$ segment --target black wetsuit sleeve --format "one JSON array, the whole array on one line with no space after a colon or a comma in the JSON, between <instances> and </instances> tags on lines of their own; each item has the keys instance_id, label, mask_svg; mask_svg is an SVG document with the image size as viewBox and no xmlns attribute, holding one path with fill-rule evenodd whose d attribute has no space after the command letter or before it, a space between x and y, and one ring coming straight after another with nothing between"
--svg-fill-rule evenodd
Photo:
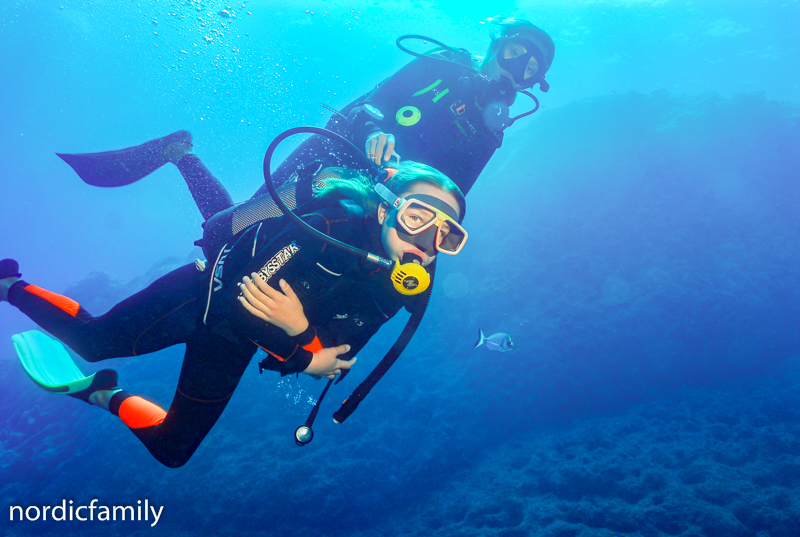
<instances>
[{"instance_id":1,"label":"black wetsuit sleeve","mask_svg":"<svg viewBox=\"0 0 800 537\"><path fill-rule=\"evenodd\" d=\"M305 331L292 337L296 347L292 356L286 360L280 360L273 354L268 352L267 356L260 364L261 369L271 370L280 372L282 376L303 371L309 366L313 358L313 354L321 350L325 347L320 340L316 328L310 324Z\"/></svg>"}]
</instances>

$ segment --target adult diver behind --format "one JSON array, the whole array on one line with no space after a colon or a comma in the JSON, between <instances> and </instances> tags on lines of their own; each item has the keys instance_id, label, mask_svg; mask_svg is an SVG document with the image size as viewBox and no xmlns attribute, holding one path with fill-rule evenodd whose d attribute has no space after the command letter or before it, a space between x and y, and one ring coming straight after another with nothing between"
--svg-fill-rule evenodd
<instances>
[{"instance_id":1,"label":"adult diver behind","mask_svg":"<svg viewBox=\"0 0 800 537\"><path fill-rule=\"evenodd\" d=\"M377 164L390 161L396 147L403 158L432 166L451 178L466 195L503 140L504 130L512 122L504 116L517 93L538 83L544 92L549 88L544 78L554 59L554 45L547 33L523 19L504 19L494 23L500 30L500 36L493 37L485 58L472 57L465 49L445 49L415 60L331 117L325 128L345 137L366 153ZM138 180L169 161L177 165L205 220L233 206L233 200L221 184L191 151L191 135L184 130L133 148L101 153L60 155L87 183L99 186L121 186ZM326 137L312 136L300 144L273 172L274 183L279 186L297 179L298 174L317 172L321 167L343 167L354 170L363 170L363 162ZM251 199L267 194L266 187L261 187Z\"/></svg>"},{"instance_id":2,"label":"adult diver behind","mask_svg":"<svg viewBox=\"0 0 800 537\"><path fill-rule=\"evenodd\" d=\"M495 104L512 105L518 91L527 89L538 83L544 92L550 88L544 79L554 59L554 45L548 34L526 20L507 18L493 23L500 29L500 36L493 37L484 59L474 57L464 49L437 50L428 57L421 55L390 77L331 117L325 128L347 138L358 147L365 147L365 152L377 164L388 162L396 147L402 158L428 164L451 178L466 196L503 139L503 131L511 122L494 122L483 113L489 109L497 111ZM358 162L324 138L312 137L299 146L273 174L277 186L291 179L294 170L315 161L358 169ZM397 45L406 52L411 52L400 44L400 38ZM255 196L267 192L263 186Z\"/></svg>"}]
</instances>

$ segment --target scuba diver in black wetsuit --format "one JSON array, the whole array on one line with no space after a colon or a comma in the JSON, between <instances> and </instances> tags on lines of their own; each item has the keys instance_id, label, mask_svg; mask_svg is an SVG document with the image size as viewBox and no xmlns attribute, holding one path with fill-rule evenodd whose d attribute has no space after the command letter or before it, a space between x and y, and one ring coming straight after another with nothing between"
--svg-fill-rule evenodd
<instances>
[{"instance_id":1,"label":"scuba diver in black wetsuit","mask_svg":"<svg viewBox=\"0 0 800 537\"><path fill-rule=\"evenodd\" d=\"M539 84L543 92L550 88L544 78L553 61L555 45L546 33L526 20L506 19L497 23L502 35L493 39L482 61L463 49L456 50L421 36L403 36L397 45L418 58L378 85L375 89L351 103L329 120L326 128L348 138L358 147L364 147L367 155L377 164L389 161L396 149L402 157L434 167L452 179L466 196L503 139L503 131L515 120L508 117L508 108L514 101L517 93ZM276 184L284 184L298 167L317 161L327 165L357 166L357 162L325 138L314 137L301 144L275 172ZM442 47L429 55L415 54L400 44L407 38L426 39ZM265 193L263 186L255 196Z\"/></svg>"},{"instance_id":2,"label":"scuba diver in black wetsuit","mask_svg":"<svg viewBox=\"0 0 800 537\"><path fill-rule=\"evenodd\" d=\"M200 272L193 264L177 269L117 305L101 317L93 317L75 301L23 281L15 260L0 260L0 301L7 300L90 362L149 353L184 342L187 346L176 393L168 412L153 403L119 389L115 370L101 370L83 390L66 392L67 386L50 387L111 411L127 425L158 461L172 468L186 463L219 418L255 351L260 347L268 353L259 367L287 374L299 372L330 379L347 371L368 339L403 307L410 307L418 299L403 293L405 281L393 281L373 263L358 259L284 222L286 217L260 221L238 233L221 246L212 266ZM301 207L306 222L331 237L388 258L396 266L393 278L406 261L415 260L417 267L431 266L437 253L458 254L468 237L460 224L466 209L463 193L448 178L427 166L405 162L386 184L375 185L374 190L353 179L335 179L348 173L342 170L325 170L325 184L312 200Z\"/></svg>"},{"instance_id":3,"label":"scuba diver in black wetsuit","mask_svg":"<svg viewBox=\"0 0 800 537\"><path fill-rule=\"evenodd\" d=\"M418 57L372 90L331 117L325 128L346 138L366 153L378 165L399 152L403 158L432 166L449 177L467 194L503 139L504 131L516 119L508 117L508 108L520 91L534 99L525 89L538 84L544 92L550 88L544 78L553 61L554 45L548 34L525 20L505 19L495 23L502 33L492 41L485 57L481 61L462 49L457 50L444 46L428 56L409 52L398 40L398 46ZM187 131L181 132L126 150L80 155L59 154L87 183L102 186L117 186L138 180L167 162L174 162L181 172L205 220L234 205L226 190L191 151L191 137ZM273 172L274 183L279 186L294 181L303 170L318 171L320 167L338 166L364 170L362 161L325 136L312 136L301 143ZM267 194L263 185L250 200Z\"/></svg>"}]
</instances>

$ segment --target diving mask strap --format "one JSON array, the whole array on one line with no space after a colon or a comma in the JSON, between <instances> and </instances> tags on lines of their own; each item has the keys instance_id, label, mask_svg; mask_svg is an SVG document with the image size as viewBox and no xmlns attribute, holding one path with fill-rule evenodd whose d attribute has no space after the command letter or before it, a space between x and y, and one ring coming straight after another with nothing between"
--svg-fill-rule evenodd
<instances>
[{"instance_id":1,"label":"diving mask strap","mask_svg":"<svg viewBox=\"0 0 800 537\"><path fill-rule=\"evenodd\" d=\"M374 185L374 189L379 196L389 205L393 208L398 208L402 202L402 198L400 198L393 193L390 189L380 182L379 182ZM393 175L387 172L387 179Z\"/></svg>"}]
</instances>

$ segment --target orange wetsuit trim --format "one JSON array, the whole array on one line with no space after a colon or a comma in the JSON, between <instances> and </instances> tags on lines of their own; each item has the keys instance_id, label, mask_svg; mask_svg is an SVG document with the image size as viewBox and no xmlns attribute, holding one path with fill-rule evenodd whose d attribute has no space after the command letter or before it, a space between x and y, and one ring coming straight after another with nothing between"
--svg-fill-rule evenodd
<instances>
[{"instance_id":1,"label":"orange wetsuit trim","mask_svg":"<svg viewBox=\"0 0 800 537\"><path fill-rule=\"evenodd\" d=\"M69 298L47 290L35 285L29 284L23 289L47 301L72 316L76 316L80 309L79 303Z\"/></svg>"},{"instance_id":2,"label":"orange wetsuit trim","mask_svg":"<svg viewBox=\"0 0 800 537\"><path fill-rule=\"evenodd\" d=\"M318 352L324 348L317 336L315 336L314 340L310 343L301 347L304 349L313 353Z\"/></svg>"},{"instance_id":3,"label":"orange wetsuit trim","mask_svg":"<svg viewBox=\"0 0 800 537\"><path fill-rule=\"evenodd\" d=\"M248 338L249 340L261 349L275 358L281 362L285 362L292 358L297 351L298 348L301 348L297 344L291 354L287 357L282 357L273 352L254 341Z\"/></svg>"},{"instance_id":4,"label":"orange wetsuit trim","mask_svg":"<svg viewBox=\"0 0 800 537\"><path fill-rule=\"evenodd\" d=\"M166 413L161 407L142 398L137 396L132 396L127 398L121 403L118 414L124 424L133 429L139 429L160 424L166 418Z\"/></svg>"}]
</instances>

